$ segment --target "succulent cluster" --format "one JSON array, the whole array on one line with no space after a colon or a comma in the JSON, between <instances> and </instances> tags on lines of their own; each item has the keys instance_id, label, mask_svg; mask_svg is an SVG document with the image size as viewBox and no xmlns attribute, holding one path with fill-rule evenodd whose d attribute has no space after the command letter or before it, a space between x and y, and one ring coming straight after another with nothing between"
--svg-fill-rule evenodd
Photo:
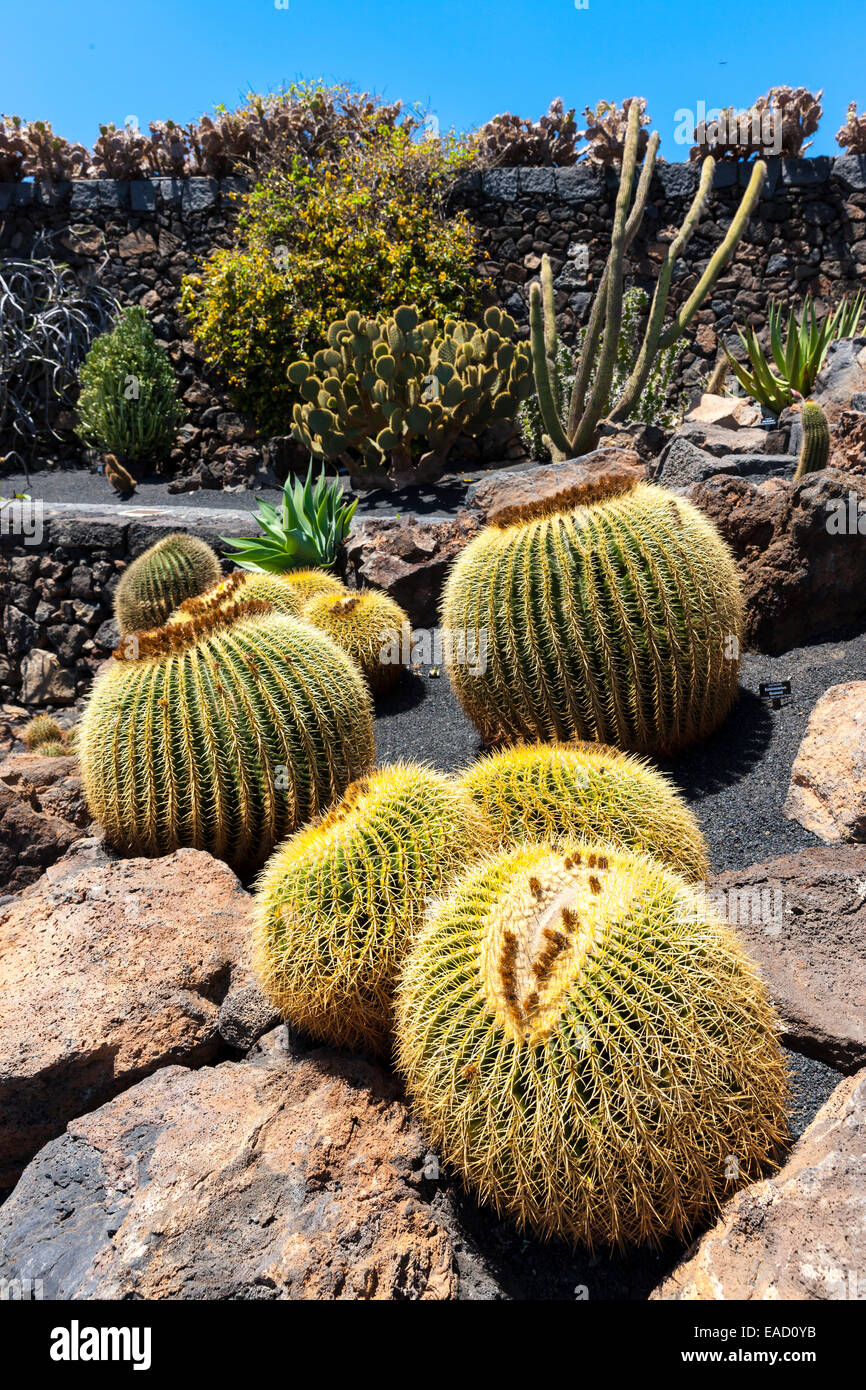
<instances>
[{"instance_id":1,"label":"succulent cluster","mask_svg":"<svg viewBox=\"0 0 866 1390\"><path fill-rule=\"evenodd\" d=\"M204 592L219 582L221 575L219 559L211 547L198 537L179 532L163 538L137 557L125 570L115 590L114 613L122 635L162 626L184 601Z\"/></svg>"},{"instance_id":2,"label":"succulent cluster","mask_svg":"<svg viewBox=\"0 0 866 1390\"><path fill-rule=\"evenodd\" d=\"M259 498L257 513L251 514L261 528L262 535L245 538L222 537L224 543L234 551L232 558L244 569L280 573L311 565L330 566L336 562L339 548L349 534L352 518L357 507L357 498L346 503L340 481L328 480L324 468L313 486L311 462L305 483L289 475L284 485L280 510L268 502Z\"/></svg>"},{"instance_id":3,"label":"succulent cluster","mask_svg":"<svg viewBox=\"0 0 866 1390\"><path fill-rule=\"evenodd\" d=\"M849 154L866 154L866 112L858 114L856 102L851 102L847 108L845 124L837 132L835 138L838 145Z\"/></svg>"},{"instance_id":4,"label":"succulent cluster","mask_svg":"<svg viewBox=\"0 0 866 1390\"><path fill-rule=\"evenodd\" d=\"M852 299L843 298L835 310L819 315L810 294L806 294L798 321L792 306L785 325L782 305L773 300L769 307L767 333L771 355L768 359L752 325L737 331L747 361L740 362L725 349L728 365L745 391L774 413L779 413L800 396L809 395L830 347L835 340L856 336L866 307L866 296L862 291Z\"/></svg>"},{"instance_id":5,"label":"succulent cluster","mask_svg":"<svg viewBox=\"0 0 866 1390\"><path fill-rule=\"evenodd\" d=\"M621 107L616 102L600 101L594 108L587 106L583 112L587 125L580 133L580 138L588 142L586 151L582 153L587 163L604 167L610 167L623 162L631 108L635 107L638 123L638 158L643 159L649 142L649 132L643 128L650 124L650 118L646 113L646 99L637 97L624 99Z\"/></svg>"},{"instance_id":6,"label":"succulent cluster","mask_svg":"<svg viewBox=\"0 0 866 1390\"><path fill-rule=\"evenodd\" d=\"M391 1004L397 973L430 898L436 896L493 838L467 793L447 778L423 766L398 763L353 784L338 805L318 822L298 832L275 852L258 881L254 925L259 972L266 993L284 1015L319 1039L386 1052L391 1030Z\"/></svg>"},{"instance_id":7,"label":"succulent cluster","mask_svg":"<svg viewBox=\"0 0 866 1390\"><path fill-rule=\"evenodd\" d=\"M398 1055L410 1095L438 1151L480 1198L538 1234L599 1247L656 1244L671 1233L684 1238L738 1186L759 1176L785 1136L785 1076L774 1015L764 987L732 933L713 918L683 881L654 860L600 843L576 842L553 847L529 844L501 852L469 870L428 914L406 960L396 999Z\"/></svg>"},{"instance_id":8,"label":"succulent cluster","mask_svg":"<svg viewBox=\"0 0 866 1390\"><path fill-rule=\"evenodd\" d=\"M484 168L508 167L561 167L573 165L577 159L576 143L580 136L575 120L575 108L565 111L562 98L555 98L551 103L547 113L536 122L508 113L498 114L481 127L477 134L476 157Z\"/></svg>"},{"instance_id":9,"label":"succulent cluster","mask_svg":"<svg viewBox=\"0 0 866 1390\"><path fill-rule=\"evenodd\" d=\"M111 123L103 125L92 150L56 135L47 121L26 122L17 116L0 116L0 183L30 178L52 182L75 178L139 179L158 175L223 177L278 165L290 166L296 157L311 162L363 141L379 129L400 127L412 132L421 124L419 117L404 111L402 102L387 103L368 93L357 93L344 86L326 87L317 83L301 84L264 96L252 92L234 112L222 108L184 126L170 120L150 122L148 135L131 122L120 130Z\"/></svg>"},{"instance_id":10,"label":"succulent cluster","mask_svg":"<svg viewBox=\"0 0 866 1390\"><path fill-rule=\"evenodd\" d=\"M765 95L758 98L750 109L739 111L731 106L721 110L699 123L692 135L695 143L690 152L690 159L697 162L709 154L718 159L747 160L756 155L776 154L785 157L799 157L813 143L805 138L816 132L822 114L821 99L823 91L813 93L804 88L774 87Z\"/></svg>"},{"instance_id":11,"label":"succulent cluster","mask_svg":"<svg viewBox=\"0 0 866 1390\"><path fill-rule=\"evenodd\" d=\"M513 418L522 399L533 389L529 348L513 341L517 324L494 306L485 311L483 326L454 320L422 322L416 308L402 305L390 318L365 318L355 312L329 326L326 346L311 361L294 362L287 375L303 399L293 408L294 437L318 457L341 459L367 480L396 484L441 472L449 451L460 434L475 436L493 423ZM429 449L416 458L424 441Z\"/></svg>"},{"instance_id":12,"label":"succulent cluster","mask_svg":"<svg viewBox=\"0 0 866 1390\"><path fill-rule=\"evenodd\" d=\"M174 370L164 347L157 343L153 329L142 307L134 304L125 310L112 331L95 339L79 371L78 434L84 443L118 455L127 460L159 459L172 447L177 431L185 417L185 411L177 396Z\"/></svg>"},{"instance_id":13,"label":"succulent cluster","mask_svg":"<svg viewBox=\"0 0 866 1390\"><path fill-rule=\"evenodd\" d=\"M474 637L486 630L486 670L478 673L455 661L448 670L457 696L486 742L586 739L642 753L667 754L709 734L726 716L737 695L743 601L734 559L712 523L685 499L625 477L589 483L539 505L485 528L458 557L446 583L442 608L442 627Z\"/></svg>"}]
</instances>

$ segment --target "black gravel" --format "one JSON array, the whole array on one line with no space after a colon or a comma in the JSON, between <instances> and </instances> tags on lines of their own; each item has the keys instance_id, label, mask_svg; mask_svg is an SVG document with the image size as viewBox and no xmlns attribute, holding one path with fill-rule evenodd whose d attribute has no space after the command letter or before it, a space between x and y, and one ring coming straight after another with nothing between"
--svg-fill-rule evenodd
<instances>
[{"instance_id":1,"label":"black gravel","mask_svg":"<svg viewBox=\"0 0 866 1390\"><path fill-rule=\"evenodd\" d=\"M712 738L663 764L691 804L706 836L715 870L737 869L819 843L814 836L782 815L791 769L812 707L829 686L866 677L866 631L846 629L812 645L774 657L746 654L741 665L741 696L727 721ZM592 1256L523 1237L456 1189L450 1199L456 1206L461 1234L470 1252L464 1297L486 1296L473 1287L473 1268L479 1259L508 1296L518 1299L644 1299L685 1253L683 1244L670 1241L660 1252L642 1251L626 1256L601 1251ZM424 760L443 771L458 771L483 752L477 733L455 700L444 671L437 679L425 666L417 673L405 671L398 688L377 705L377 754L380 765L400 758ZM841 1074L816 1060L788 1051L792 1097L791 1140L798 1138L841 1080ZM776 710L759 696L760 683L790 680L791 702Z\"/></svg>"}]
</instances>

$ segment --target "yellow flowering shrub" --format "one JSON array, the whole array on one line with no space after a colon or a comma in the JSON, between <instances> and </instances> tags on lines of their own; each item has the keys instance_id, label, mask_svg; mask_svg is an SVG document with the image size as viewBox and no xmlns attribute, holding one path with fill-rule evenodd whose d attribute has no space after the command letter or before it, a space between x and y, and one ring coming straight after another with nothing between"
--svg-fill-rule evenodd
<instances>
[{"instance_id":1,"label":"yellow flowering shrub","mask_svg":"<svg viewBox=\"0 0 866 1390\"><path fill-rule=\"evenodd\" d=\"M197 276L186 278L181 305L209 362L224 372L239 407L252 415L263 430L288 433L294 390L286 378L287 366L301 356L309 357L324 344L327 325L353 309L368 315L388 313L405 303L415 304L423 317L470 317L479 308L478 253L473 230L463 215L449 216L444 205L448 187L458 169L472 157L466 146L451 137L416 139L409 128L382 126L371 139L312 165L296 157L289 169L271 169L245 197L235 249L214 251Z\"/></svg>"}]
</instances>

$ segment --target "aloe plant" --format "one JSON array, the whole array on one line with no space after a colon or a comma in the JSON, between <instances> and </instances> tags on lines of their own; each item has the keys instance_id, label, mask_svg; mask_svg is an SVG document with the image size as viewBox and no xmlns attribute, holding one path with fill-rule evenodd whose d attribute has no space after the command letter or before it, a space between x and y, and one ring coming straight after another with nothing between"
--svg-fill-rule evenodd
<instances>
[{"instance_id":1,"label":"aloe plant","mask_svg":"<svg viewBox=\"0 0 866 1390\"><path fill-rule=\"evenodd\" d=\"M794 309L790 310L784 335L782 329L782 306L774 302L770 305L768 320L769 341L772 364L767 358L751 326L738 334L749 359L751 369L728 354L730 365L745 391L769 410L777 414L791 404L797 394L808 397L831 344L836 340L856 336L863 313L866 296L861 292L851 301L844 299L833 313L819 320L811 295L805 297L801 319L797 322Z\"/></svg>"},{"instance_id":2,"label":"aloe plant","mask_svg":"<svg viewBox=\"0 0 866 1390\"><path fill-rule=\"evenodd\" d=\"M258 511L250 514L262 529L264 535L247 538L220 538L236 552L231 557L243 570L276 573L312 566L330 567L335 563L339 546L348 535L358 499L344 504L342 489L338 481L328 482L324 468L314 486L311 459L305 483L287 478L280 509L263 499L257 499Z\"/></svg>"}]
</instances>

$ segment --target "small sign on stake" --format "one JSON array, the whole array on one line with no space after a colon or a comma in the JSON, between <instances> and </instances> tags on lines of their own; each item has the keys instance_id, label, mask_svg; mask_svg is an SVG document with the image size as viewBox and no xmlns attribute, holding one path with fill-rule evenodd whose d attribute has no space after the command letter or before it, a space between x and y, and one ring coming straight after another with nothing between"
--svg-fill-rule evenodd
<instances>
[{"instance_id":1,"label":"small sign on stake","mask_svg":"<svg viewBox=\"0 0 866 1390\"><path fill-rule=\"evenodd\" d=\"M779 680L781 681L761 682L759 686L759 697L774 709L779 709L791 702L792 696L791 680Z\"/></svg>"}]
</instances>

